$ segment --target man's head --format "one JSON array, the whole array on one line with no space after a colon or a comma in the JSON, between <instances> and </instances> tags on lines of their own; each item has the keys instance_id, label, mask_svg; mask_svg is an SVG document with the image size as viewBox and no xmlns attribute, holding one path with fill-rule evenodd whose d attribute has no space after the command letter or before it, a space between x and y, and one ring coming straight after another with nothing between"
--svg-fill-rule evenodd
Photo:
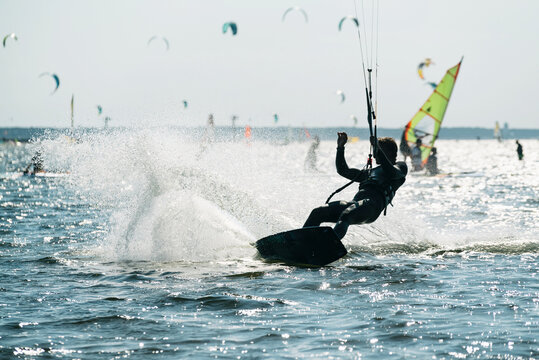
<instances>
[{"instance_id":1,"label":"man's head","mask_svg":"<svg viewBox=\"0 0 539 360\"><path fill-rule=\"evenodd\" d=\"M380 150L384 153L387 158L392 164L396 163L398 147L394 139L390 137L384 137L378 139L378 143ZM378 159L376 163L379 163Z\"/></svg>"},{"instance_id":2,"label":"man's head","mask_svg":"<svg viewBox=\"0 0 539 360\"><path fill-rule=\"evenodd\" d=\"M416 141L416 145L419 146L422 144L422 141L419 137Z\"/></svg>"}]
</instances>

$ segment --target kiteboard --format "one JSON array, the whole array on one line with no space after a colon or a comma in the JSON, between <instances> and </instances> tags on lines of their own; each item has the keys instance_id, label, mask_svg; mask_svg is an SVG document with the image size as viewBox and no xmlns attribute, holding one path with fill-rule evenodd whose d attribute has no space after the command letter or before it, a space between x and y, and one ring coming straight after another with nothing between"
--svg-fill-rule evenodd
<instances>
[{"instance_id":1,"label":"kiteboard","mask_svg":"<svg viewBox=\"0 0 539 360\"><path fill-rule=\"evenodd\" d=\"M346 255L347 251L332 228L326 226L324 227L307 227L279 233L260 239L256 243L256 248L263 259L297 265L305 265L324 266Z\"/></svg>"}]
</instances>

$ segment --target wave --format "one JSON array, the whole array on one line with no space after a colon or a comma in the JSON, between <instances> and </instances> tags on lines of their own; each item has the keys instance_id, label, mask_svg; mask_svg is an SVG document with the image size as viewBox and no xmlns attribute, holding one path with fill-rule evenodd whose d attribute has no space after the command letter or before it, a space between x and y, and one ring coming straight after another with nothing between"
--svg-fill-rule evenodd
<instances>
[{"instance_id":1,"label":"wave","mask_svg":"<svg viewBox=\"0 0 539 360\"><path fill-rule=\"evenodd\" d=\"M527 240L517 239L509 240L503 238L495 240L484 240L480 239L472 240L466 244L446 243L444 244L425 241L402 243L387 241L382 244L373 243L369 244L353 244L348 247L349 252L352 256L361 254L380 255L398 255L396 254L411 255L440 256L459 254L479 253L512 255L522 255L526 254L539 255L539 241L532 239Z\"/></svg>"},{"instance_id":2,"label":"wave","mask_svg":"<svg viewBox=\"0 0 539 360\"><path fill-rule=\"evenodd\" d=\"M321 205L329 193L343 182L336 174L305 172L303 165L309 143L292 143L282 146L260 142L205 142L181 129L127 129L99 133L81 134L76 142L66 141L65 136L46 138L31 146L41 149L46 162L51 168L70 173L65 182L88 200L103 211L106 235L100 239L96 253L112 261L146 261L198 263L255 259L256 252L252 244L257 239L270 234L300 227L312 208ZM499 179L497 170L478 166L476 170L480 177L467 179L410 177L395 199L396 207L388 209L388 217L381 216L374 225L352 227L344 242L351 253L388 254L423 254L436 256L444 253L477 252L508 254L538 253L538 245L533 235L533 229L523 233L518 230L527 229L534 213L522 215L520 229L508 216L497 216L499 233L489 234L485 230L493 224L492 209L484 197L491 197L495 206L501 193L489 191L484 184L488 179ZM334 158L334 142L321 142L318 162L329 168ZM350 144L346 153L351 165L364 157L364 149L358 144ZM451 173L466 173L467 169L449 159L446 164ZM472 191L474 200L467 202L452 198L459 190L463 194ZM353 197L354 189L350 187L337 196L345 199ZM528 208L534 204L526 194ZM468 233L460 230L467 227Z\"/></svg>"}]
</instances>

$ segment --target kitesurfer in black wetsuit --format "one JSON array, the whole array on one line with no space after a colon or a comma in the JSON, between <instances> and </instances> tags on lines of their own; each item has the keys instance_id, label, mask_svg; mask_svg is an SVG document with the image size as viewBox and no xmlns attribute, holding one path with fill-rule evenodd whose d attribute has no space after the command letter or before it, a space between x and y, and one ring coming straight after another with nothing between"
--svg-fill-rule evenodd
<instances>
[{"instance_id":1,"label":"kitesurfer in black wetsuit","mask_svg":"<svg viewBox=\"0 0 539 360\"><path fill-rule=\"evenodd\" d=\"M353 224L365 224L374 222L391 202L397 190L404 182L408 170L405 162L396 162L397 154L397 146L393 138L379 138L371 137L371 143L375 150L374 155L378 166L374 168L361 170L348 167L344 155L344 146L347 141L347 133L338 133L336 161L336 166L338 174L355 182L359 182L359 190L351 201L335 201L318 208L313 209L303 227L318 226L324 222L336 222L334 229L340 240L344 237L349 226Z\"/></svg>"}]
</instances>

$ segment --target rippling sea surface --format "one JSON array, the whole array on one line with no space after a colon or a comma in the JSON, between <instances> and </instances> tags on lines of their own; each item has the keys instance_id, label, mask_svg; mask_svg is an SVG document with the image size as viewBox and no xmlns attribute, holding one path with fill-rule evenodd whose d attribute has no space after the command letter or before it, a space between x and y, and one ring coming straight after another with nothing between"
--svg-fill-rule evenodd
<instances>
[{"instance_id":1,"label":"rippling sea surface","mask_svg":"<svg viewBox=\"0 0 539 360\"><path fill-rule=\"evenodd\" d=\"M410 174L386 214L370 225L352 227L343 241L350 254L324 268L302 268L260 261L252 244L260 237L301 226L312 208L322 204L330 193L348 181L338 176L334 168L335 141L323 141L318 152L317 171L304 169L304 161L310 143L231 142L204 144L179 131L153 129L81 136L76 142L62 136L24 145L0 144L0 358L171 358L284 358L357 359L377 358L490 359L539 359L539 140L522 140L526 160L518 162L514 141L443 140L438 142L440 177ZM46 176L27 177L20 174L36 150L41 150L48 172ZM347 144L348 165L362 168L368 151L367 141ZM357 187L351 186L334 198L351 200Z\"/></svg>"}]
</instances>

